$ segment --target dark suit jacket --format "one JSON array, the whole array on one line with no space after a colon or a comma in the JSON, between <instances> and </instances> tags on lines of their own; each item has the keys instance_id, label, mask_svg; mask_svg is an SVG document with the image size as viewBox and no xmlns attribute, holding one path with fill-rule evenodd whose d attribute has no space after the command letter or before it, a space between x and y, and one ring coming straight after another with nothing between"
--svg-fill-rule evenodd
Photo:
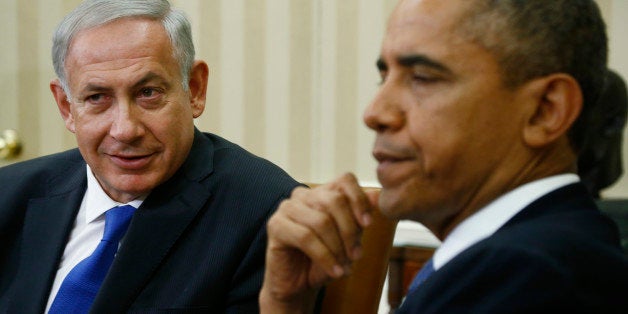
<instances>
[{"instance_id":1,"label":"dark suit jacket","mask_svg":"<svg viewBox=\"0 0 628 314\"><path fill-rule=\"evenodd\" d=\"M619 247L619 238L616 226L597 210L593 201L581 183L570 185L548 194L528 206L487 239L479 242L461 253L438 270L416 290L408 295L398 313L624 313L628 310L628 264Z\"/></svg>"},{"instance_id":2,"label":"dark suit jacket","mask_svg":"<svg viewBox=\"0 0 628 314\"><path fill-rule=\"evenodd\" d=\"M245 313L258 311L258 293L261 287L266 239L265 223L283 198L288 197L297 182L276 166L215 135L201 133L196 129L193 147L186 161L171 179L154 189L135 214L115 260L92 307L93 313L152 312L224 312ZM0 312L17 313L40 313L44 310L57 269L86 188L86 165L77 149L0 168L0 240Z\"/></svg>"}]
</instances>

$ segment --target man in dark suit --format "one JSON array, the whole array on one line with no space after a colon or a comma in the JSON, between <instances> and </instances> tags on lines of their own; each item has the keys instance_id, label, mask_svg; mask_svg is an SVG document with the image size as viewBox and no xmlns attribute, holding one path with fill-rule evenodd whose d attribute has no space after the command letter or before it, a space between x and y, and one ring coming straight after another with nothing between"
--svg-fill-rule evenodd
<instances>
[{"instance_id":1,"label":"man in dark suit","mask_svg":"<svg viewBox=\"0 0 628 314\"><path fill-rule=\"evenodd\" d=\"M182 13L171 8L167 1L86 1L68 15L58 27L53 40L53 60L58 77L49 85L67 127L77 137L77 149L0 168L0 240L0 313L82 313L90 310L94 313L152 312L258 312L257 298L262 281L266 238L265 223L283 198L288 196L297 183L278 167L215 135L199 132L192 123L204 110L208 68L203 61L195 61L189 22Z\"/></svg>"},{"instance_id":2,"label":"man in dark suit","mask_svg":"<svg viewBox=\"0 0 628 314\"><path fill-rule=\"evenodd\" d=\"M283 202L268 223L269 241L267 249L265 278L260 298L262 313L311 312L317 290L327 281L350 273L352 262L361 256L360 232L370 224L369 210L377 201L383 213L392 219L410 219L422 223L443 241L431 260L418 274L399 313L581 313L625 312L628 307L628 262L621 252L617 228L610 219L601 214L577 174L577 153L583 143L591 112L603 85L606 68L607 44L605 26L593 0L502 0L401 0L390 17L378 64L382 79L380 90L364 114L365 124L376 132L373 154L378 161L377 174L382 187L381 194L364 195L351 174L312 190L297 188L289 200Z\"/></svg>"}]
</instances>

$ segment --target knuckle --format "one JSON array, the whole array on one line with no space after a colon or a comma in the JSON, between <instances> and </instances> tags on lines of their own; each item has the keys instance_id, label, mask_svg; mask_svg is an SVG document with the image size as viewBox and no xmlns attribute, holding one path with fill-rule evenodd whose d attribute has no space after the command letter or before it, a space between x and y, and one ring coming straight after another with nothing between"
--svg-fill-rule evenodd
<instances>
[{"instance_id":1,"label":"knuckle","mask_svg":"<svg viewBox=\"0 0 628 314\"><path fill-rule=\"evenodd\" d=\"M304 232L300 232L294 235L297 242L298 243L302 243L307 245L309 243L315 239L315 235L309 230L308 230Z\"/></svg>"},{"instance_id":2,"label":"knuckle","mask_svg":"<svg viewBox=\"0 0 628 314\"><path fill-rule=\"evenodd\" d=\"M279 212L285 210L285 208L290 206L291 200L289 199L285 199L280 202L276 212Z\"/></svg>"},{"instance_id":3,"label":"knuckle","mask_svg":"<svg viewBox=\"0 0 628 314\"><path fill-rule=\"evenodd\" d=\"M311 190L307 188L302 186L297 186L299 187L294 188L291 193L291 198L298 198L302 197L310 191Z\"/></svg>"},{"instance_id":4,"label":"knuckle","mask_svg":"<svg viewBox=\"0 0 628 314\"><path fill-rule=\"evenodd\" d=\"M328 215L320 215L314 222L314 227L318 229L315 230L323 230L332 224L332 218Z\"/></svg>"},{"instance_id":5,"label":"knuckle","mask_svg":"<svg viewBox=\"0 0 628 314\"><path fill-rule=\"evenodd\" d=\"M340 181L346 183L357 183L357 179L353 173L347 172L340 177Z\"/></svg>"},{"instance_id":6,"label":"knuckle","mask_svg":"<svg viewBox=\"0 0 628 314\"><path fill-rule=\"evenodd\" d=\"M340 202L344 199L344 194L337 190L330 190L327 197L325 200L328 204L336 204Z\"/></svg>"},{"instance_id":7,"label":"knuckle","mask_svg":"<svg viewBox=\"0 0 628 314\"><path fill-rule=\"evenodd\" d=\"M272 233L276 231L277 230L281 230L281 221L280 216L279 218L277 214L275 214L271 216L267 223L267 229L269 233Z\"/></svg>"}]
</instances>

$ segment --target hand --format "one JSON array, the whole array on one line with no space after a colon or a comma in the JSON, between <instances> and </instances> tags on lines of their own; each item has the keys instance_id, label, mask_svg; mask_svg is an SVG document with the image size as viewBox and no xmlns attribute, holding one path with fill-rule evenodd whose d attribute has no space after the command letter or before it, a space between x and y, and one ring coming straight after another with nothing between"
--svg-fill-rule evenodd
<instances>
[{"instance_id":1,"label":"hand","mask_svg":"<svg viewBox=\"0 0 628 314\"><path fill-rule=\"evenodd\" d=\"M263 286L260 295L260 305L262 312L275 313L287 312L292 313L311 311L319 287L332 279L350 274L352 262L360 258L362 253L361 240L362 230L371 223L371 210L377 202L376 192L366 195L352 174L346 174L332 182L312 189L296 188L289 199L281 203L277 211L268 221L268 245L266 253L266 266Z\"/></svg>"}]
</instances>

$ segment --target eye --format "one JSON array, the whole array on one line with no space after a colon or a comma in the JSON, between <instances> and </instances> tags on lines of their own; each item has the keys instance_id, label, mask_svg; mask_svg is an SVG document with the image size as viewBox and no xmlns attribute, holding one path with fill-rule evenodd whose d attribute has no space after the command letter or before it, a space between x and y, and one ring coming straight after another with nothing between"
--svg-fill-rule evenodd
<instances>
[{"instance_id":1,"label":"eye","mask_svg":"<svg viewBox=\"0 0 628 314\"><path fill-rule=\"evenodd\" d=\"M380 80L379 85L383 85L386 79L388 72L387 70L379 70Z\"/></svg>"},{"instance_id":2,"label":"eye","mask_svg":"<svg viewBox=\"0 0 628 314\"><path fill-rule=\"evenodd\" d=\"M432 70L432 69L421 66L414 66L408 74L410 75L413 82L417 84L429 84L436 83L442 80L443 76L436 71Z\"/></svg>"},{"instance_id":3,"label":"eye","mask_svg":"<svg viewBox=\"0 0 628 314\"><path fill-rule=\"evenodd\" d=\"M385 81L388 74L388 70L389 70L388 64L384 61L385 60L381 58L376 61L376 67L379 73L380 79L379 85L383 85L383 84Z\"/></svg>"},{"instance_id":4,"label":"eye","mask_svg":"<svg viewBox=\"0 0 628 314\"><path fill-rule=\"evenodd\" d=\"M87 98L88 101L93 102L97 102L103 98L104 96L101 94L94 94L96 95L92 95Z\"/></svg>"},{"instance_id":5,"label":"eye","mask_svg":"<svg viewBox=\"0 0 628 314\"><path fill-rule=\"evenodd\" d=\"M159 92L156 88L149 87L145 87L140 90L139 97L148 98L153 98L157 96L158 96Z\"/></svg>"},{"instance_id":6,"label":"eye","mask_svg":"<svg viewBox=\"0 0 628 314\"><path fill-rule=\"evenodd\" d=\"M432 76L422 75L418 75L414 74L412 78L415 82L420 83L424 83L422 84L429 83L433 83L438 81L438 78Z\"/></svg>"},{"instance_id":7,"label":"eye","mask_svg":"<svg viewBox=\"0 0 628 314\"><path fill-rule=\"evenodd\" d=\"M111 99L112 98L103 93L98 93L87 96L84 100L84 102L85 102L96 105L103 105L108 103Z\"/></svg>"},{"instance_id":8,"label":"eye","mask_svg":"<svg viewBox=\"0 0 628 314\"><path fill-rule=\"evenodd\" d=\"M150 107L154 107L159 105L163 103L164 93L163 89L152 87L142 87L138 92L136 98L137 103L143 106Z\"/></svg>"},{"instance_id":9,"label":"eye","mask_svg":"<svg viewBox=\"0 0 628 314\"><path fill-rule=\"evenodd\" d=\"M380 69L379 72L379 86L384 85L385 82L386 84L386 78L388 78L388 70L386 69Z\"/></svg>"}]
</instances>

